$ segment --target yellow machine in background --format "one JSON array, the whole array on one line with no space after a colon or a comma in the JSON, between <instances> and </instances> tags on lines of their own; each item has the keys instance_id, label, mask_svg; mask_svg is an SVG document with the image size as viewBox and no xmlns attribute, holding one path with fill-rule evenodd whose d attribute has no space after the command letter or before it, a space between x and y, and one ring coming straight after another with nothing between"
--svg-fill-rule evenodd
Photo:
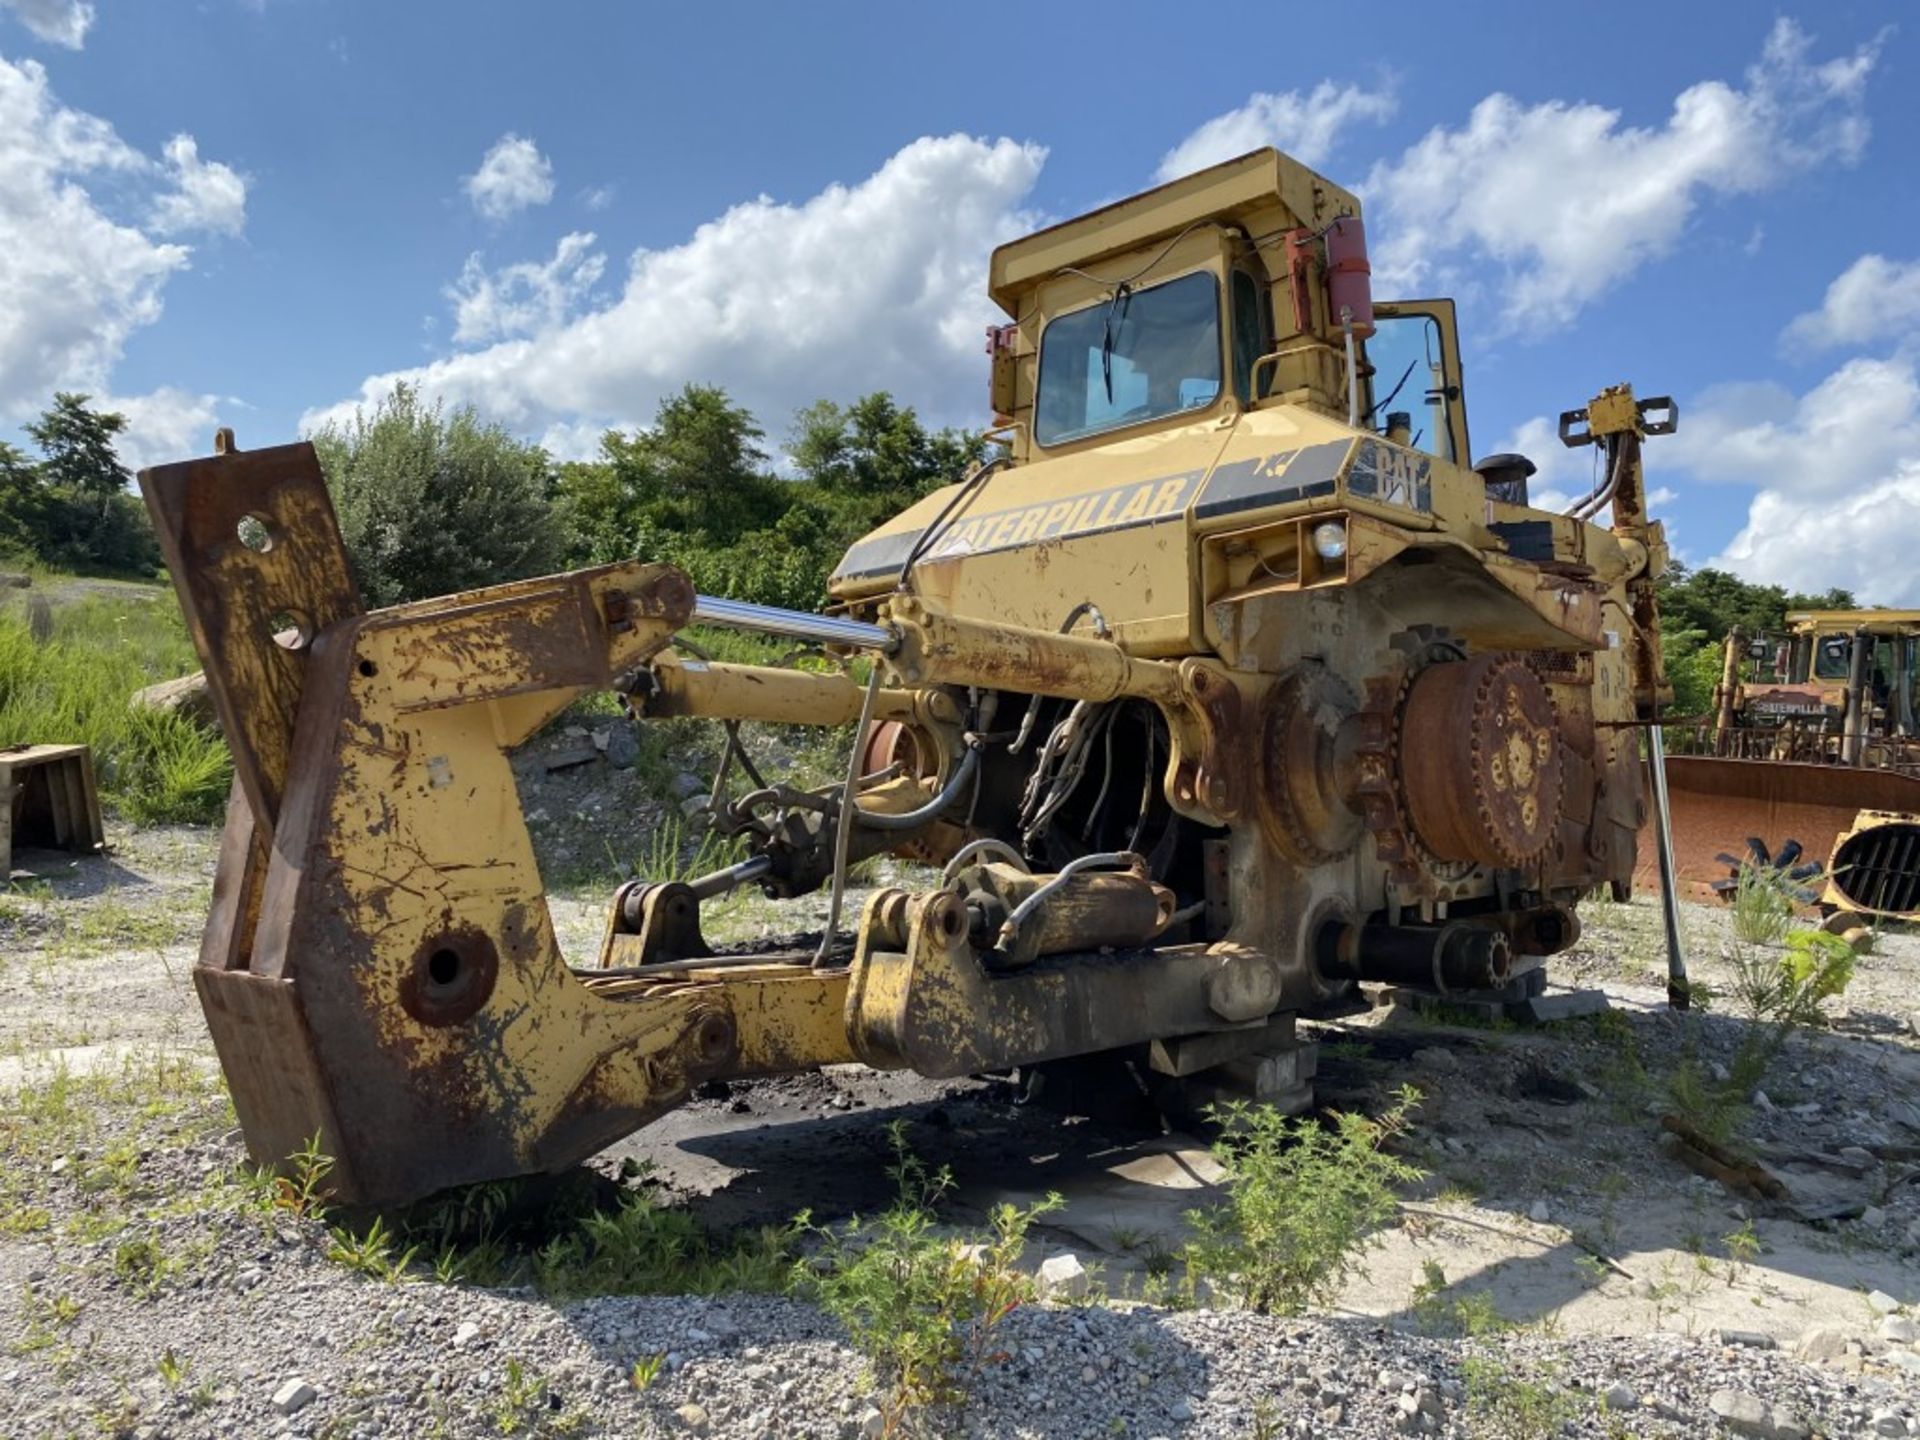
<instances>
[{"instance_id":1,"label":"yellow machine in background","mask_svg":"<svg viewBox=\"0 0 1920 1440\"><path fill-rule=\"evenodd\" d=\"M235 759L237 777L197 984L252 1153L275 1162L318 1132L343 1195L374 1202L579 1160L679 1103L697 1082L856 1060L944 1077L1123 1050L1159 1076L1199 1078L1304 1105L1312 1051L1293 1042L1292 1017L1378 978L1440 991L1505 987L1576 938L1575 901L1601 882L1627 888L1645 801L1639 738L1663 691L1652 591L1665 549L1644 508L1641 439L1672 428L1672 406L1614 387L1563 419L1563 438L1604 451L1604 482L1568 516L1528 507L1522 456L1470 464L1465 386L1450 301L1371 302L1359 205L1346 191L1269 149L1001 247L992 262L991 396L1005 453L853 545L831 583L834 614L818 617L698 596L679 570L639 560L370 612L361 607L311 447L222 453L141 476ZM593 688L618 691L637 716L858 726L846 782L814 789L731 781L715 822L747 858L687 884L634 882L615 895L599 955L560 954L507 755ZM700 904L743 883L779 898L827 889L835 916L818 946L709 952ZM673 641L693 621L800 637L871 663L870 677L705 662ZM921 888L871 894L849 933L837 924L848 865L889 850L943 865Z\"/></svg>"},{"instance_id":2,"label":"yellow machine in background","mask_svg":"<svg viewBox=\"0 0 1920 1440\"><path fill-rule=\"evenodd\" d=\"M1799 897L1830 911L1920 920L1920 611L1869 609L1789 613L1784 634L1728 634L1711 718L1668 730L1675 747L1668 764L1675 857L1681 876L1698 896L1735 891L1742 867L1776 869Z\"/></svg>"}]
</instances>

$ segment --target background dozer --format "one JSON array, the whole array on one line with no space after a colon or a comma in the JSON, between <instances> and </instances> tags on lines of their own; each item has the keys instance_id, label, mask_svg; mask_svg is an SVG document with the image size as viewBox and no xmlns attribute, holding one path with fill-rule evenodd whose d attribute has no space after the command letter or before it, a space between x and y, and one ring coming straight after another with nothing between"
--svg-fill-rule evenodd
<instances>
[{"instance_id":1,"label":"background dozer","mask_svg":"<svg viewBox=\"0 0 1920 1440\"><path fill-rule=\"evenodd\" d=\"M1870 610L1793 612L1780 634L1729 632L1712 714L1689 725L1667 727L1673 844L1680 877L1697 897L1733 891L1742 867L1770 868L1795 897L1841 914L1920 918L1920 610Z\"/></svg>"},{"instance_id":2,"label":"background dozer","mask_svg":"<svg viewBox=\"0 0 1920 1440\"><path fill-rule=\"evenodd\" d=\"M1154 1074L1199 1078L1304 1105L1312 1056L1293 1040L1293 1016L1379 978L1437 990L1498 988L1576 940L1575 901L1600 883L1627 890L1646 799L1640 739L1664 692L1653 593L1665 546L1643 503L1642 436L1671 428L1672 406L1611 387L1579 412L1569 439L1603 448L1605 480L1575 515L1529 508L1523 457L1471 463L1463 376L1450 301L1372 302L1359 204L1338 186L1268 149L1000 247L989 291L1009 319L987 341L999 455L854 544L831 581L831 614L812 616L699 596L677 568L636 560L370 612L361 606L312 448L220 451L140 477L235 757L236 781L196 983L252 1154L274 1163L317 1134L345 1198L392 1203L464 1181L567 1166L666 1111L702 1081L852 1061L949 1077L1118 1050ZM747 858L689 883L631 882L614 895L598 955L560 954L507 755L593 689L617 691L635 716L854 726L845 781L807 790L731 766L715 821ZM826 890L833 919L816 942L710 952L701 903L743 884L781 898ZM693 622L799 637L846 659L839 673L711 663L674 641ZM848 866L885 851L940 866L841 915Z\"/></svg>"}]
</instances>

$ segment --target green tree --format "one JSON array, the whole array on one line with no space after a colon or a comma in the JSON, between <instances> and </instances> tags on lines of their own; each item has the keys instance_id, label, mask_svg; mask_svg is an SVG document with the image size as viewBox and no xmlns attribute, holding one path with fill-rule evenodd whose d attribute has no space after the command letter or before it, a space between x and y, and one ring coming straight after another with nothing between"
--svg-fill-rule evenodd
<instances>
[{"instance_id":1,"label":"green tree","mask_svg":"<svg viewBox=\"0 0 1920 1440\"><path fill-rule=\"evenodd\" d=\"M131 478L112 444L128 423L122 414L92 410L87 395L60 391L48 411L24 427L43 452L38 465L22 466L18 450L0 465L13 473L0 483L0 505L15 514L30 533L32 549L49 564L77 569L150 575L161 560L144 504L128 490Z\"/></svg>"},{"instance_id":2,"label":"green tree","mask_svg":"<svg viewBox=\"0 0 1920 1440\"><path fill-rule=\"evenodd\" d=\"M797 474L842 497L860 497L877 501L891 512L960 477L968 465L982 457L985 447L979 436L954 430L927 431L911 408L901 408L887 392L875 392L845 407L824 400L798 413L790 447Z\"/></svg>"},{"instance_id":3,"label":"green tree","mask_svg":"<svg viewBox=\"0 0 1920 1440\"><path fill-rule=\"evenodd\" d=\"M549 497L551 466L546 451L480 419L471 404L444 414L441 405L425 405L414 387L401 382L368 413L358 411L351 425L330 424L312 437L332 494L357 581L368 604L379 606L545 573L557 567L561 557L561 531Z\"/></svg>"},{"instance_id":4,"label":"green tree","mask_svg":"<svg viewBox=\"0 0 1920 1440\"><path fill-rule=\"evenodd\" d=\"M23 451L8 442L0 441L0 557L12 555L24 558L37 558L45 522L46 497L44 483L37 464Z\"/></svg>"},{"instance_id":5,"label":"green tree","mask_svg":"<svg viewBox=\"0 0 1920 1440\"><path fill-rule=\"evenodd\" d=\"M1663 630L1672 633L1698 629L1708 642L1718 642L1736 625L1749 634L1780 631L1788 613L1799 610L1860 608L1851 591L1836 588L1817 595L1788 592L1781 586L1753 584L1724 571L1708 567L1693 570L1676 561L1659 581L1658 600Z\"/></svg>"},{"instance_id":6,"label":"green tree","mask_svg":"<svg viewBox=\"0 0 1920 1440\"><path fill-rule=\"evenodd\" d=\"M42 470L47 483L96 502L103 517L110 510L113 497L124 494L133 479L114 451L113 438L126 428L126 417L116 412L100 412L88 408L89 395L57 391L53 406L24 428L43 452Z\"/></svg>"}]
</instances>

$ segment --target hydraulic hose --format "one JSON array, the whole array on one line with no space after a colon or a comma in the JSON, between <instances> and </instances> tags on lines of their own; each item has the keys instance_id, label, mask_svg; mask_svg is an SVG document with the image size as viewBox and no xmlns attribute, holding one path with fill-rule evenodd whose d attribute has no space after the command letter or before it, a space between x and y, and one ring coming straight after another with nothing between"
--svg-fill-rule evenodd
<instances>
[{"instance_id":1,"label":"hydraulic hose","mask_svg":"<svg viewBox=\"0 0 1920 1440\"><path fill-rule=\"evenodd\" d=\"M979 761L979 745L971 745L943 789L932 800L912 811L896 814L867 810L854 805L851 812L854 819L868 828L883 830L907 830L916 828L936 818L952 804L977 772Z\"/></svg>"}]
</instances>

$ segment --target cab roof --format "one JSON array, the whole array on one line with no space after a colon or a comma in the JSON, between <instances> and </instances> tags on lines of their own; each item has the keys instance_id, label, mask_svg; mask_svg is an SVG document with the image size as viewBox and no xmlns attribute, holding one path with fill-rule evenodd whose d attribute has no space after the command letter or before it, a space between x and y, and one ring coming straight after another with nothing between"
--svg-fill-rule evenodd
<instances>
[{"instance_id":1,"label":"cab roof","mask_svg":"<svg viewBox=\"0 0 1920 1440\"><path fill-rule=\"evenodd\" d=\"M1065 266L1085 266L1207 222L1238 226L1257 238L1301 225L1318 231L1342 215L1360 216L1359 200L1345 190L1270 146L1229 160L1005 244L992 253L988 292L1007 314L1017 318L1019 299Z\"/></svg>"}]
</instances>

